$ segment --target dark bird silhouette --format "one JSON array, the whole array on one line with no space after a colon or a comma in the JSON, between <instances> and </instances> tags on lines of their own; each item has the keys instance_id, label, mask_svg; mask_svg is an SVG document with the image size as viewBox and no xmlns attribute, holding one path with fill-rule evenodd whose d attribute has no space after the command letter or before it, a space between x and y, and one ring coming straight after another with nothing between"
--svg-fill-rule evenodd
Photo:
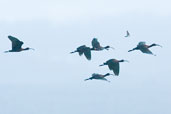
<instances>
[{"instance_id":1,"label":"dark bird silhouette","mask_svg":"<svg viewBox=\"0 0 171 114\"><path fill-rule=\"evenodd\" d=\"M126 36L124 37L129 37L130 35L130 34L127 30L126 32Z\"/></svg>"},{"instance_id":2,"label":"dark bird silhouette","mask_svg":"<svg viewBox=\"0 0 171 114\"><path fill-rule=\"evenodd\" d=\"M104 75L95 73L94 73L91 75L93 76L87 79L85 79L85 81L95 79L102 80L110 82L111 81L108 81L105 77L110 75L114 75L109 73L108 73Z\"/></svg>"},{"instance_id":3,"label":"dark bird silhouette","mask_svg":"<svg viewBox=\"0 0 171 114\"><path fill-rule=\"evenodd\" d=\"M8 51L5 51L5 53L10 52L19 52L32 49L33 51L34 49L33 48L29 48L29 47L26 48L22 48L22 45L25 43L12 36L8 36L9 39L12 43L12 49Z\"/></svg>"},{"instance_id":4,"label":"dark bird silhouette","mask_svg":"<svg viewBox=\"0 0 171 114\"><path fill-rule=\"evenodd\" d=\"M79 47L74 51L69 53L72 53L70 54L77 52L78 52L80 56L84 54L87 59L90 60L91 60L91 48L90 48L85 45L83 45Z\"/></svg>"},{"instance_id":5,"label":"dark bird silhouette","mask_svg":"<svg viewBox=\"0 0 171 114\"><path fill-rule=\"evenodd\" d=\"M112 69L114 73L117 77L119 74L120 68L119 63L122 62L129 62L126 60L121 60L111 59L107 61L101 65L100 66L108 65L108 67L111 71Z\"/></svg>"},{"instance_id":6,"label":"dark bird silhouette","mask_svg":"<svg viewBox=\"0 0 171 114\"><path fill-rule=\"evenodd\" d=\"M99 51L106 49L107 50L110 48L115 49L112 47L108 46L102 47L99 42L97 38L93 38L92 43L91 41L92 45L92 50Z\"/></svg>"},{"instance_id":7,"label":"dark bird silhouette","mask_svg":"<svg viewBox=\"0 0 171 114\"><path fill-rule=\"evenodd\" d=\"M137 46L138 47L132 48L134 49L127 51L130 52L135 50L139 50L144 53L154 55L156 55L152 53L149 49L150 48L154 46L158 46L163 47L161 45L157 44L154 43L150 45L146 45L146 43L144 42L139 42Z\"/></svg>"}]
</instances>

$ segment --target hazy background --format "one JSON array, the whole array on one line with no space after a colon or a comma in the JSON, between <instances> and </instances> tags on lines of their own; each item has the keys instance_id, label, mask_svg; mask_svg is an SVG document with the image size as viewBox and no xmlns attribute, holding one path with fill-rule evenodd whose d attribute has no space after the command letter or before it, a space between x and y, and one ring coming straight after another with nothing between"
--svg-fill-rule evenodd
<instances>
[{"instance_id":1,"label":"hazy background","mask_svg":"<svg viewBox=\"0 0 171 114\"><path fill-rule=\"evenodd\" d=\"M171 96L171 75L170 60L171 56L170 52L171 46L171 13L170 0L119 0L86 0L84 1L78 0L0 0L0 69L0 114L106 114L171 114ZM121 63L120 77L108 77L111 83L95 80L84 82L84 79L90 77L92 73L99 73L104 74L108 72L112 73L106 66L102 67L97 67L110 58L123 59L130 60L130 63ZM92 52L92 61L86 60L84 56L80 57L76 54L69 54L69 52L74 51L78 46L83 45L91 46L91 39L96 36L103 46L109 45L114 47L115 50L96 52ZM30 47L35 48L35 51L27 51L19 53L4 53L2 52L11 49L11 43L6 36L12 35L25 42L23 47ZM139 51L128 53L127 51L135 47L139 41L145 41L149 44L156 43L161 44L164 48L156 47L150 49L156 56L144 54ZM126 30L129 30L131 37L125 39Z\"/></svg>"}]
</instances>

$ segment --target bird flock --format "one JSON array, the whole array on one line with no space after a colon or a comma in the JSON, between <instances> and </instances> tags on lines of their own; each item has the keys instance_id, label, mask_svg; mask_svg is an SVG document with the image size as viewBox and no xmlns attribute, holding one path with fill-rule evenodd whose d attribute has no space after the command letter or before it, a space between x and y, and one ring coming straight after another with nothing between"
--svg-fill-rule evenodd
<instances>
[{"instance_id":1,"label":"bird flock","mask_svg":"<svg viewBox=\"0 0 171 114\"><path fill-rule=\"evenodd\" d=\"M129 62L128 60L124 60L110 59L98 66L103 66L107 65L110 71L111 70L112 70L114 74L107 73L103 75L102 74L94 73L93 73L91 77L87 79L85 79L85 81L94 79L103 80L109 82L105 77L113 75L114 76L119 76L120 66L119 64L122 62ZM85 45L79 46L75 51L69 52L72 54L78 52L78 53L82 57L83 53L87 60L91 60L91 52L94 51L101 51L105 50L114 49L113 47L109 46L104 46L104 47L100 45L100 43L97 38L93 38L92 42L91 40L92 48L88 47ZM12 49L8 51L5 51L5 53L12 52L19 52L29 50L35 50L32 48L28 48L30 47L24 48L22 48L22 46L24 43L25 42L21 41L17 38L13 36L8 36L9 39L12 43ZM142 41L138 43L136 47L130 50L127 51L129 52L133 52L131 51L139 50L143 53L152 55L157 56L148 49L154 46L158 46L162 47L161 45L153 43L154 44L148 45L144 42ZM127 30L126 32L126 36L124 37L130 37L130 34Z\"/></svg>"},{"instance_id":2,"label":"bird flock","mask_svg":"<svg viewBox=\"0 0 171 114\"><path fill-rule=\"evenodd\" d=\"M78 52L81 57L84 53L84 56L88 59L86 60L91 60L91 51L96 51L109 50L109 48L114 49L114 48L110 46L106 46L104 47L100 45L100 43L97 38L93 38L92 42L91 40L92 48L88 47L85 45L80 46L74 51L69 53L71 53L72 54ZM129 62L128 60L124 60L111 59L107 60L107 61L100 65L98 66L103 66L107 65L110 71L111 70L112 70L115 76L119 76L120 67L119 63L124 62ZM150 54L156 56L156 55L152 53L149 49L150 48L154 46L158 46L162 47L161 45L157 44L153 43L155 44L148 45L144 42L140 41L142 42L137 43L139 44L134 48L128 51L129 52L136 50L140 50L143 53ZM91 77L87 79L85 79L85 81L95 79L102 80L110 82L111 81L108 81L105 77L112 75L114 75L109 73L108 73L104 75L96 73L93 73ZM130 34L127 30L126 32L126 36L124 37L130 37Z\"/></svg>"}]
</instances>

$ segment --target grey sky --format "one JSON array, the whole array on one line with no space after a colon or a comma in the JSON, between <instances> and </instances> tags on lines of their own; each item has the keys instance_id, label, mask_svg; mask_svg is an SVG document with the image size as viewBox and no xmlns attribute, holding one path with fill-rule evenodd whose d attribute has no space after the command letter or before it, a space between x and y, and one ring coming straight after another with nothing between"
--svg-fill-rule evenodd
<instances>
[{"instance_id":1,"label":"grey sky","mask_svg":"<svg viewBox=\"0 0 171 114\"><path fill-rule=\"evenodd\" d=\"M66 0L62 1L50 0L52 1L39 0L35 1L31 0L27 1L19 0L0 0L0 35L1 41L0 52L1 50L0 59L1 66L0 79L0 114L78 114L105 114L153 114L170 114L171 97L170 68L170 48L171 36L170 32L171 28L171 10L170 6L171 2L167 0L150 1L146 0L141 1L133 0L128 1L124 0L119 1L99 0L89 1L91 0L82 1L76 0L68 1ZM97 67L110 58L123 59L127 59L131 63L121 63L120 77L109 77L110 83L96 80L84 82L84 79L90 77L92 73L100 73L104 74L108 72L112 73L106 66L102 67ZM116 48L113 50L98 52L92 52L92 61L87 61L84 56L80 58L77 53L72 55L68 54L79 46L84 44L91 47L91 39L96 36L102 45L110 45ZM10 49L11 44L7 37L9 34L17 37L24 42L23 47L31 47L36 49L36 51L29 51L18 53L11 53L5 54L2 52ZM147 44L156 43L161 44L164 48L156 47L150 49L158 56L147 55L137 51L129 53L127 51L135 47L139 41L146 41ZM126 30L129 30L131 37L125 39Z\"/></svg>"}]
</instances>

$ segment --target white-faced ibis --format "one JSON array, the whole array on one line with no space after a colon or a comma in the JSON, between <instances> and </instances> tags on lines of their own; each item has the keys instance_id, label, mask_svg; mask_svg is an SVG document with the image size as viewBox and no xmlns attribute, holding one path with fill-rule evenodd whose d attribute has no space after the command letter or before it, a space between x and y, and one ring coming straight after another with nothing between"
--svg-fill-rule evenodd
<instances>
[{"instance_id":1,"label":"white-faced ibis","mask_svg":"<svg viewBox=\"0 0 171 114\"><path fill-rule=\"evenodd\" d=\"M114 75L109 73L108 73L104 75L95 73L94 73L91 75L93 76L87 79L85 79L85 81L95 79L102 80L110 82L111 81L108 81L105 77L110 75Z\"/></svg>"},{"instance_id":2,"label":"white-faced ibis","mask_svg":"<svg viewBox=\"0 0 171 114\"><path fill-rule=\"evenodd\" d=\"M122 62L129 62L126 60L121 60L111 59L107 61L101 65L100 66L108 65L108 66L111 71L112 69L114 73L117 77L119 74L120 68L119 63Z\"/></svg>"},{"instance_id":3,"label":"white-faced ibis","mask_svg":"<svg viewBox=\"0 0 171 114\"><path fill-rule=\"evenodd\" d=\"M93 38L92 43L91 41L92 45L92 48L93 46L92 50L99 51L106 49L107 50L110 48L115 49L112 47L108 46L102 47L99 42L97 38Z\"/></svg>"},{"instance_id":4,"label":"white-faced ibis","mask_svg":"<svg viewBox=\"0 0 171 114\"><path fill-rule=\"evenodd\" d=\"M12 49L8 51L5 51L5 53L10 52L19 52L32 49L33 51L34 49L28 47L26 48L22 48L22 45L25 43L12 36L8 36L9 39L12 43Z\"/></svg>"},{"instance_id":5,"label":"white-faced ibis","mask_svg":"<svg viewBox=\"0 0 171 114\"><path fill-rule=\"evenodd\" d=\"M146 43L144 42L139 42L137 46L138 47L132 48L134 49L127 51L130 52L135 50L139 50L144 53L154 55L156 55L152 53L149 49L149 48L154 46L158 46L163 47L161 45L157 44L154 43L150 45L146 45Z\"/></svg>"},{"instance_id":6,"label":"white-faced ibis","mask_svg":"<svg viewBox=\"0 0 171 114\"><path fill-rule=\"evenodd\" d=\"M90 48L85 45L83 45L79 47L74 51L69 53L72 53L70 54L77 52L78 52L80 56L84 54L87 59L90 60L91 60L91 48Z\"/></svg>"},{"instance_id":7,"label":"white-faced ibis","mask_svg":"<svg viewBox=\"0 0 171 114\"><path fill-rule=\"evenodd\" d=\"M127 30L126 32L126 36L124 37L129 37L130 35L130 34Z\"/></svg>"}]
</instances>

